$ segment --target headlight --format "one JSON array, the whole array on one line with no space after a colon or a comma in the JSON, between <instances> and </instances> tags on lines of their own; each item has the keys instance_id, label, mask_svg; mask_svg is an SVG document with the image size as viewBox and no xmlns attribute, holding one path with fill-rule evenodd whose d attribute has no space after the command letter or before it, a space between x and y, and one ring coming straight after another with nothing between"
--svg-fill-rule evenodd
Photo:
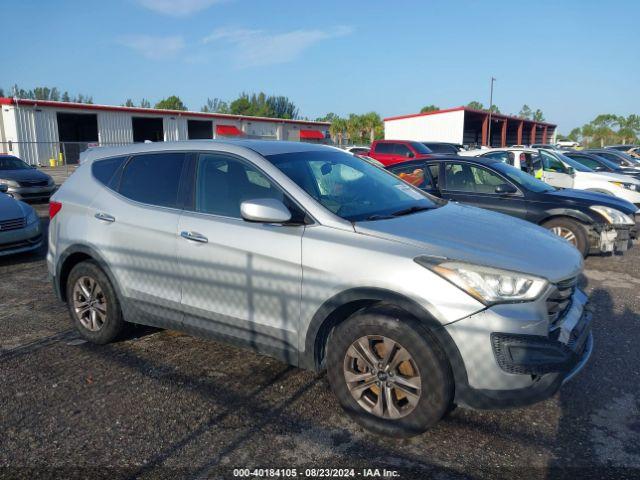
<instances>
[{"instance_id":1,"label":"headlight","mask_svg":"<svg viewBox=\"0 0 640 480\"><path fill-rule=\"evenodd\" d=\"M629 216L615 209L608 207L596 205L589 208L598 213L606 219L608 223L616 225L635 225L635 220Z\"/></svg>"},{"instance_id":2,"label":"headlight","mask_svg":"<svg viewBox=\"0 0 640 480\"><path fill-rule=\"evenodd\" d=\"M49 177L47 184L49 186L53 186L55 183L53 179L54 178Z\"/></svg>"},{"instance_id":3,"label":"headlight","mask_svg":"<svg viewBox=\"0 0 640 480\"><path fill-rule=\"evenodd\" d=\"M18 187L19 185L17 181L4 179L0 178L0 184L4 184L10 187Z\"/></svg>"},{"instance_id":4,"label":"headlight","mask_svg":"<svg viewBox=\"0 0 640 480\"><path fill-rule=\"evenodd\" d=\"M26 221L27 225L30 225L39 221L39 218L35 210L31 209L31 210L27 216Z\"/></svg>"},{"instance_id":5,"label":"headlight","mask_svg":"<svg viewBox=\"0 0 640 480\"><path fill-rule=\"evenodd\" d=\"M419 264L431 270L481 302L486 305L501 303L522 302L536 300L549 284L546 279L522 273L449 260L437 259L430 257L418 257L414 260Z\"/></svg>"},{"instance_id":6,"label":"headlight","mask_svg":"<svg viewBox=\"0 0 640 480\"><path fill-rule=\"evenodd\" d=\"M611 183L619 187L630 190L636 191L638 190L638 186L636 184L620 182L612 181L608 182Z\"/></svg>"}]
</instances>

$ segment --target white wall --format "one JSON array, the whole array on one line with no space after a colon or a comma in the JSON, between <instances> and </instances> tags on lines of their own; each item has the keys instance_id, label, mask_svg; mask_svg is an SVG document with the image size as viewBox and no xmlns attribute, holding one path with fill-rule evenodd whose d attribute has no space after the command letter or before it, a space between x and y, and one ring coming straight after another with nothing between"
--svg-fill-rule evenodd
<instances>
[{"instance_id":1,"label":"white wall","mask_svg":"<svg viewBox=\"0 0 640 480\"><path fill-rule=\"evenodd\" d=\"M385 134L385 139L396 140L433 141L457 143L463 143L464 114L463 110L455 111L410 117L394 120L388 120L384 122Z\"/></svg>"},{"instance_id":2,"label":"white wall","mask_svg":"<svg viewBox=\"0 0 640 480\"><path fill-rule=\"evenodd\" d=\"M133 142L132 119L132 115L125 112L103 111L98 111L98 135L100 143L106 145L123 145Z\"/></svg>"}]
</instances>

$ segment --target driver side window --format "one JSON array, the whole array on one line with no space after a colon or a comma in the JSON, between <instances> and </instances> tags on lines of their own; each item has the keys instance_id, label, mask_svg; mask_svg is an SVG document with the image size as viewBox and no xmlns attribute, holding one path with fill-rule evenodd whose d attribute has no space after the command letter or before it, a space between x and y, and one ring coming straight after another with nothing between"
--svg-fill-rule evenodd
<instances>
[{"instance_id":1,"label":"driver side window","mask_svg":"<svg viewBox=\"0 0 640 480\"><path fill-rule=\"evenodd\" d=\"M543 165L544 171L549 172L563 173L567 173L567 170L563 163L547 152L541 151L540 153L542 157L543 161Z\"/></svg>"},{"instance_id":2,"label":"driver side window","mask_svg":"<svg viewBox=\"0 0 640 480\"><path fill-rule=\"evenodd\" d=\"M447 163L445 169L445 181L448 190L454 191L487 194L494 194L497 186L507 184L505 180L496 174L484 168L473 165L458 163Z\"/></svg>"}]
</instances>

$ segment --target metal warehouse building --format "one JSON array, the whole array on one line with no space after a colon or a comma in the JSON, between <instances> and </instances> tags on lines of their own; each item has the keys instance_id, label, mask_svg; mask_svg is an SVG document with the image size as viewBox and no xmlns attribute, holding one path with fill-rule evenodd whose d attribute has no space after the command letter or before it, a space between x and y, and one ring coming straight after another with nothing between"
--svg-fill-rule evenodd
<instances>
[{"instance_id":1,"label":"metal warehouse building","mask_svg":"<svg viewBox=\"0 0 640 480\"><path fill-rule=\"evenodd\" d=\"M80 152L91 146L102 145L121 145L135 142L225 138L236 137L299 141L323 142L329 138L329 123L184 111L166 110L8 98L0 98L0 153L13 153L31 164L47 164L50 159L61 159L66 163L77 163Z\"/></svg>"},{"instance_id":2,"label":"metal warehouse building","mask_svg":"<svg viewBox=\"0 0 640 480\"><path fill-rule=\"evenodd\" d=\"M556 125L544 122L539 122L501 114L491 113L491 138L489 138L489 112L463 107L458 107L444 110L384 118L385 139L398 140L435 141L469 145L480 145L496 147L503 147L513 145L555 142L556 130Z\"/></svg>"}]
</instances>

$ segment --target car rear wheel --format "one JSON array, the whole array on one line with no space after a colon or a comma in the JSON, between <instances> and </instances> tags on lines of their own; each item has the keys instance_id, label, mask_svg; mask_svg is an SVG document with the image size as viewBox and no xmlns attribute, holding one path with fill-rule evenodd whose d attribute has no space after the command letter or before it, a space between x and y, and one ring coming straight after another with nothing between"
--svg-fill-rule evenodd
<instances>
[{"instance_id":1,"label":"car rear wheel","mask_svg":"<svg viewBox=\"0 0 640 480\"><path fill-rule=\"evenodd\" d=\"M122 332L124 325L119 303L114 289L106 275L98 265L92 261L85 261L74 266L69 275L66 288L68 308L73 322L80 335L93 343L102 344L111 342Z\"/></svg>"},{"instance_id":2,"label":"car rear wheel","mask_svg":"<svg viewBox=\"0 0 640 480\"><path fill-rule=\"evenodd\" d=\"M360 311L334 329L329 340L327 356L328 377L333 390L345 411L355 420L366 428L380 434L396 437L407 437L420 434L441 419L451 406L453 393L453 380L445 355L427 329L406 313L392 306L385 306Z\"/></svg>"},{"instance_id":3,"label":"car rear wheel","mask_svg":"<svg viewBox=\"0 0 640 480\"><path fill-rule=\"evenodd\" d=\"M556 218L542 224L542 226L570 243L579 250L583 257L587 256L589 249L588 235L585 227L581 224L573 220L566 218Z\"/></svg>"}]
</instances>

